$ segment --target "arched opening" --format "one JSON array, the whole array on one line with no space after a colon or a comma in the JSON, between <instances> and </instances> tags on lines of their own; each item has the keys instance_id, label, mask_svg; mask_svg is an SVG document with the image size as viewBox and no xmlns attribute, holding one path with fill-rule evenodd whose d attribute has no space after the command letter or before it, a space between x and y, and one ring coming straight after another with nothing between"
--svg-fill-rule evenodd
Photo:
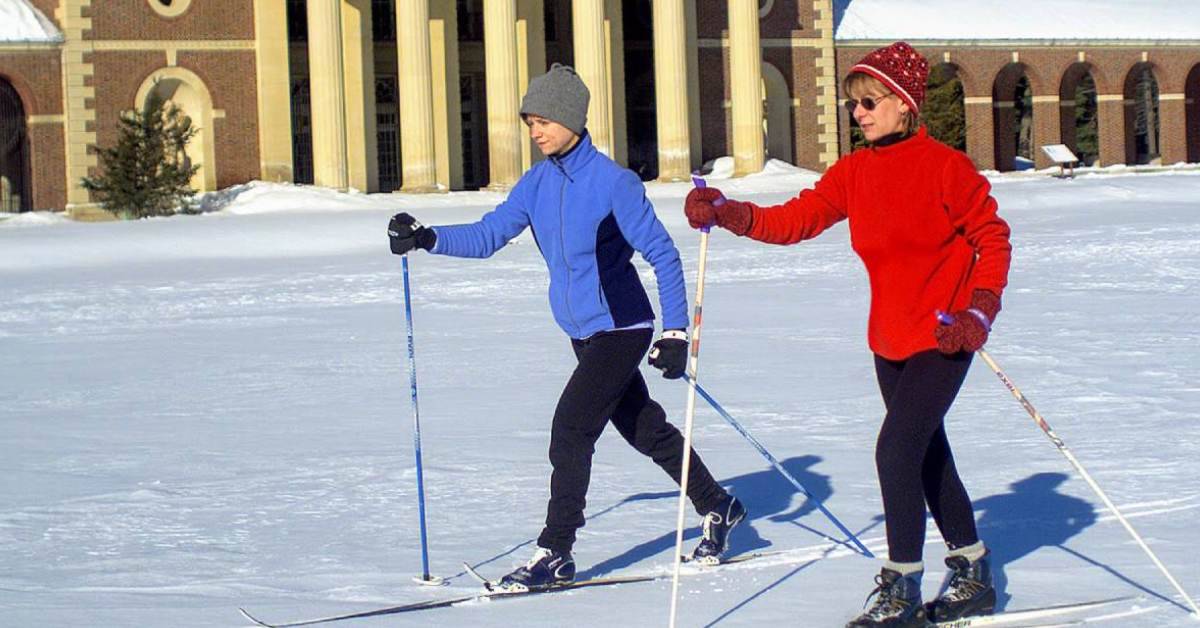
<instances>
[{"instance_id":1,"label":"arched opening","mask_svg":"<svg viewBox=\"0 0 1200 628\"><path fill-rule=\"evenodd\" d=\"M25 108L17 91L4 77L0 77L0 212L21 212L30 210L30 156Z\"/></svg>"},{"instance_id":2,"label":"arched opening","mask_svg":"<svg viewBox=\"0 0 1200 628\"><path fill-rule=\"evenodd\" d=\"M1161 163L1159 109L1159 88L1151 63L1139 63L1132 68L1126 77L1124 88L1126 143L1126 164L1144 164Z\"/></svg>"},{"instance_id":3,"label":"arched opening","mask_svg":"<svg viewBox=\"0 0 1200 628\"><path fill-rule=\"evenodd\" d=\"M1087 166L1093 165L1099 157L1099 129L1097 115L1098 110L1095 84L1089 64L1080 62L1069 67L1062 77L1059 96L1060 108L1060 130L1062 141L1079 159L1081 164Z\"/></svg>"},{"instance_id":4,"label":"arched opening","mask_svg":"<svg viewBox=\"0 0 1200 628\"><path fill-rule=\"evenodd\" d=\"M1190 71L1185 82L1185 120L1187 151L1187 161L1194 163L1200 162L1200 64L1196 64Z\"/></svg>"},{"instance_id":5,"label":"arched opening","mask_svg":"<svg viewBox=\"0 0 1200 628\"><path fill-rule=\"evenodd\" d=\"M1019 63L1009 63L998 74L993 85L994 155L997 170L1008 171L1033 168L1032 141L1033 112L1032 93L1025 66Z\"/></svg>"},{"instance_id":6,"label":"arched opening","mask_svg":"<svg viewBox=\"0 0 1200 628\"><path fill-rule=\"evenodd\" d=\"M964 88L958 76L959 67L950 63L942 63L931 68L927 82L926 99L921 112L921 117L930 135L945 144L961 151L966 151L966 129L964 95Z\"/></svg>"},{"instance_id":7,"label":"arched opening","mask_svg":"<svg viewBox=\"0 0 1200 628\"><path fill-rule=\"evenodd\" d=\"M186 148L187 158L193 166L200 166L189 183L198 193L217 190L215 160L215 139L213 131L212 99L202 80L192 72L178 67L172 67L156 71L144 82L139 90L135 105L139 109L143 107L152 93L176 107L191 120L193 126L198 130Z\"/></svg>"},{"instance_id":8,"label":"arched opening","mask_svg":"<svg viewBox=\"0 0 1200 628\"><path fill-rule=\"evenodd\" d=\"M762 69L764 124L764 144L767 153L765 157L792 163L794 158L793 133L791 97L787 82L780 70L773 65L763 62Z\"/></svg>"}]
</instances>

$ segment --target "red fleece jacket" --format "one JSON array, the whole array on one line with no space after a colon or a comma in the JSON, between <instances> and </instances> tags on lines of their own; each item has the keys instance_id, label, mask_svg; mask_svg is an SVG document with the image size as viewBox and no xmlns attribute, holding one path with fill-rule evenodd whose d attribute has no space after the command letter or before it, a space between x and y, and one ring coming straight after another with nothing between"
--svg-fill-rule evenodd
<instances>
[{"instance_id":1,"label":"red fleece jacket","mask_svg":"<svg viewBox=\"0 0 1200 628\"><path fill-rule=\"evenodd\" d=\"M790 244L815 237L833 224L848 218L852 246L867 268L871 289L871 305L867 340L871 350L887 359L899 360L936 347L934 310L953 311L968 308L974 289L987 289L999 296L1006 285L1011 256L1008 224L997 216L997 203L990 195L990 185L965 155L929 137L924 126L913 136L890 146L860 149L836 162L813 187L781 205L769 207L752 206L752 223L747 236L767 243Z\"/></svg>"}]
</instances>

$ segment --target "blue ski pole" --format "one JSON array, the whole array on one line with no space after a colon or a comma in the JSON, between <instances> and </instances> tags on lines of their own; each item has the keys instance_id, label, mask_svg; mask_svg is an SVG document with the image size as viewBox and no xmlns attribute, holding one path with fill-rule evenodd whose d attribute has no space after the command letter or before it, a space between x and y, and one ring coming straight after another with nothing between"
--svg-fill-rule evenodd
<instances>
[{"instance_id":1,"label":"blue ski pole","mask_svg":"<svg viewBox=\"0 0 1200 628\"><path fill-rule=\"evenodd\" d=\"M414 428L414 440L418 497L419 524L422 560L422 576L412 578L417 583L425 585L442 585L444 579L430 575L428 557L421 443L415 357L413 322L408 256L403 254L402 259L405 310L407 325L407 343Z\"/></svg>"},{"instance_id":2,"label":"blue ski pole","mask_svg":"<svg viewBox=\"0 0 1200 628\"><path fill-rule=\"evenodd\" d=\"M798 490L810 500L858 549L864 556L874 558L874 554L848 529L809 491L791 474L787 471L777 459L735 419L705 390L697 383L693 383L697 392L737 431L758 450L761 455L786 479ZM686 373L684 379L690 379Z\"/></svg>"}]
</instances>

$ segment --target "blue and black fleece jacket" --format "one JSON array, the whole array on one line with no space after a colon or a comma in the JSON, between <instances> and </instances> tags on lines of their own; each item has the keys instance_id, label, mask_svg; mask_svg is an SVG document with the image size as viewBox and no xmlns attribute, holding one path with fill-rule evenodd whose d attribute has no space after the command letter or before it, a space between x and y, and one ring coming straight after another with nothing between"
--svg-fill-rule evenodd
<instances>
[{"instance_id":1,"label":"blue and black fleece jacket","mask_svg":"<svg viewBox=\"0 0 1200 628\"><path fill-rule=\"evenodd\" d=\"M620 166L595 148L586 132L566 155L553 156L533 166L518 182L505 201L475 223L434 227L437 237L432 253L461 257L488 258L529 226L550 273L549 300L556 322L571 338L582 339L603 331L638 325L654 320L654 312L631 258L635 249L653 268L657 281L664 329L687 329L687 294L678 250L646 197L643 184L633 172Z\"/></svg>"}]
</instances>

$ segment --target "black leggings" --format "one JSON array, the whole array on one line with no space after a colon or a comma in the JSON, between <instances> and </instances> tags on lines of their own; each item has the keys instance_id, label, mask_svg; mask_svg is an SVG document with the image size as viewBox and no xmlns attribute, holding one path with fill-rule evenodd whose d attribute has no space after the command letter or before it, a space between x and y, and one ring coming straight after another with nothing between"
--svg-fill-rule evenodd
<instances>
[{"instance_id":1,"label":"black leggings","mask_svg":"<svg viewBox=\"0 0 1200 628\"><path fill-rule=\"evenodd\" d=\"M967 353L946 355L934 350L917 354L905 360L895 362L875 355L876 374L887 412L876 443L876 462L882 494L890 559L895 562L921 562L924 541L926 503L945 541L952 547L964 547L978 541L971 501L959 477L944 427L944 418L965 379L973 355Z\"/></svg>"},{"instance_id":2,"label":"black leggings","mask_svg":"<svg viewBox=\"0 0 1200 628\"><path fill-rule=\"evenodd\" d=\"M653 330L648 328L599 333L585 340L571 340L578 363L561 395L554 415L549 455L553 469L550 486L551 492L545 526L538 540L540 547L569 553L575 541L577 529L584 525L584 516L594 445L610 420L627 442L656 463L678 484L682 467L683 437L677 428L668 422L663 408L650 397L639 367L651 341ZM693 449L691 455L687 493L697 511L703 514L713 510L726 495Z\"/></svg>"}]
</instances>

